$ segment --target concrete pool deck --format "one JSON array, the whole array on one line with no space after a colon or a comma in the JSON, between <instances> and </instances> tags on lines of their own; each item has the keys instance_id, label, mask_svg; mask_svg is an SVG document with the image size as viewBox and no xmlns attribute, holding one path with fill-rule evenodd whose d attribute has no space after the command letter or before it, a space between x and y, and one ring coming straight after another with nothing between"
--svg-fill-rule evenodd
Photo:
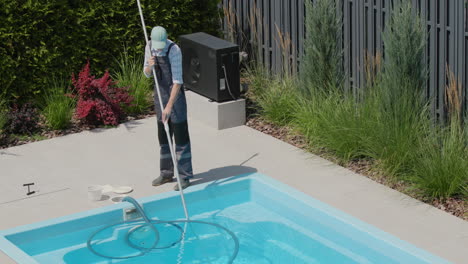
<instances>
[{"instance_id":1,"label":"concrete pool deck","mask_svg":"<svg viewBox=\"0 0 468 264\"><path fill-rule=\"evenodd\" d=\"M243 173L258 172L265 174L344 212L429 252L455 263L466 263L468 243L468 223L445 212L420 202L371 180L260 132L245 126L222 130L216 130L190 118L189 126L192 143L193 163L195 175L194 184L225 178ZM0 230L6 229L113 204L110 198L95 203L87 199L87 186L93 184L129 185L135 189L129 196L139 198L164 192L171 191L176 182L157 187L151 186L151 180L158 175L159 167L159 155L154 117L123 124L115 128L93 130L0 150L0 208L1 212ZM0 250L0 264L15 263ZM34 182L30 189L37 192L29 196L25 194L29 190L22 184Z\"/></svg>"}]
</instances>

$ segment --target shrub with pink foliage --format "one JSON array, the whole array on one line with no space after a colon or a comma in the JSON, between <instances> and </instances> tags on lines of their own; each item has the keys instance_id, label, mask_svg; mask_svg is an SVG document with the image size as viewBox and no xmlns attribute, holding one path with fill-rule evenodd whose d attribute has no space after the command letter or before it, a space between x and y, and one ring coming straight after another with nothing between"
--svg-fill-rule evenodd
<instances>
[{"instance_id":1,"label":"shrub with pink foliage","mask_svg":"<svg viewBox=\"0 0 468 264\"><path fill-rule=\"evenodd\" d=\"M125 114L122 108L123 105L130 105L134 99L129 95L127 87L117 87L110 77L109 73L106 71L104 75L101 78L97 79L90 74L90 65L89 60L76 79L75 75L72 76L72 81L74 92L78 98L78 101L76 111L76 117L88 125L117 125L121 121Z\"/></svg>"}]
</instances>

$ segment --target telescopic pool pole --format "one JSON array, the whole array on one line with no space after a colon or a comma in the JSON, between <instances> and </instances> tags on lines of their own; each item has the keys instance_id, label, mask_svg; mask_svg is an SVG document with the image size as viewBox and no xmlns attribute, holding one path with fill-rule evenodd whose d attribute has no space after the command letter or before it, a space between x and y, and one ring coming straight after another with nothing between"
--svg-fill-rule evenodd
<instances>
[{"instance_id":1,"label":"telescopic pool pole","mask_svg":"<svg viewBox=\"0 0 468 264\"><path fill-rule=\"evenodd\" d=\"M185 215L187 220L189 220L189 217L185 201L183 190L180 179L179 174L176 157L170 134L169 129L167 122L164 122L164 126L168 140L174 167L174 173L176 177L178 184L179 189L182 202ZM148 38L142 10L141 7L140 0L137 0L138 7L142 25L145 38L145 45L149 42ZM162 101L158 82L155 69L153 66L152 70L154 81L156 85L156 89L161 109L161 114L163 111L163 105Z\"/></svg>"}]
</instances>

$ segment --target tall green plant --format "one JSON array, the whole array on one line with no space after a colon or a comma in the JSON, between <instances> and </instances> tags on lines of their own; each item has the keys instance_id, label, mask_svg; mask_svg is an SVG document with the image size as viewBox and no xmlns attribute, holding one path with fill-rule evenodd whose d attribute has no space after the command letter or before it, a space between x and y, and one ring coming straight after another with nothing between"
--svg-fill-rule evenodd
<instances>
[{"instance_id":1,"label":"tall green plant","mask_svg":"<svg viewBox=\"0 0 468 264\"><path fill-rule=\"evenodd\" d=\"M6 104L6 100L3 97L1 93L0 94L0 147L4 145L9 144L8 143L10 136L8 132L7 134L6 128L8 121L8 109Z\"/></svg>"},{"instance_id":2,"label":"tall green plant","mask_svg":"<svg viewBox=\"0 0 468 264\"><path fill-rule=\"evenodd\" d=\"M462 195L468 199L468 126L462 124L462 88L461 83L448 68L447 71L449 81L446 87L446 104L448 112L448 125L439 125L434 128L429 128L426 130L431 131L426 137L421 138L420 151L414 170L415 178L416 182L428 197L444 199L456 195Z\"/></svg>"},{"instance_id":3,"label":"tall green plant","mask_svg":"<svg viewBox=\"0 0 468 264\"><path fill-rule=\"evenodd\" d=\"M247 92L247 96L254 101L257 101L259 97L263 94L268 87L270 87L269 83L272 82L272 78L275 77L271 75L266 68L259 65L251 67L243 72L243 74L248 81L249 85L249 88Z\"/></svg>"},{"instance_id":4,"label":"tall green plant","mask_svg":"<svg viewBox=\"0 0 468 264\"><path fill-rule=\"evenodd\" d=\"M275 79L268 82L268 86L260 96L259 96L257 101L261 107L264 116L271 121L279 125L287 125L293 122L294 115L298 108L298 100L295 81L290 77L285 77L282 79Z\"/></svg>"},{"instance_id":5,"label":"tall green plant","mask_svg":"<svg viewBox=\"0 0 468 264\"><path fill-rule=\"evenodd\" d=\"M4 129L7 123L8 119L8 111L6 103L6 100L2 98L1 93L0 96L0 133L4 134Z\"/></svg>"},{"instance_id":6,"label":"tall green plant","mask_svg":"<svg viewBox=\"0 0 468 264\"><path fill-rule=\"evenodd\" d=\"M124 108L127 113L136 114L147 112L152 105L151 95L152 79L145 76L143 72L143 65L142 58L130 58L127 52L123 52L117 62L118 66L117 70L114 71L113 78L117 81L117 85L121 87L129 87L128 93L133 97L133 103L129 106L125 106Z\"/></svg>"},{"instance_id":7,"label":"tall green plant","mask_svg":"<svg viewBox=\"0 0 468 264\"><path fill-rule=\"evenodd\" d=\"M55 130L64 129L68 127L71 123L74 110L76 105L76 100L67 95L67 88L70 83L64 79L56 78L52 78L49 82L48 89L44 93L41 104L43 116L45 117L46 123L49 128Z\"/></svg>"},{"instance_id":8,"label":"tall green plant","mask_svg":"<svg viewBox=\"0 0 468 264\"><path fill-rule=\"evenodd\" d=\"M457 121L452 120L450 125L446 127L441 126L436 128L430 135L421 140L419 155L414 167L415 181L426 196L432 198L444 199L453 196L464 196L465 200L468 196L468 146L467 142L468 138L468 131L464 131Z\"/></svg>"},{"instance_id":9,"label":"tall green plant","mask_svg":"<svg viewBox=\"0 0 468 264\"><path fill-rule=\"evenodd\" d=\"M363 148L366 156L378 161L382 169L390 176L402 176L408 174L414 164L416 155L419 150L417 146L419 139L427 134L428 112L427 107L416 107L410 103L415 103L409 96L402 96L399 100L400 108L396 108L390 111L382 107L386 98L382 91L382 86L377 86L367 97L360 108L363 121L362 138Z\"/></svg>"},{"instance_id":10,"label":"tall green plant","mask_svg":"<svg viewBox=\"0 0 468 264\"><path fill-rule=\"evenodd\" d=\"M368 117L373 124L364 133L368 134L365 148L370 156L380 161L384 169L391 175L402 175L409 172L414 161L415 151L419 138L425 135L425 124L427 120L427 105L423 98L423 89L427 79L425 67L423 63L423 56L425 45L425 37L424 28L419 17L413 15L411 3L406 2L396 5L392 11L392 15L386 27L383 37L385 46L384 53L383 73L375 85L372 97L367 99L375 108L369 110Z\"/></svg>"},{"instance_id":11,"label":"tall green plant","mask_svg":"<svg viewBox=\"0 0 468 264\"><path fill-rule=\"evenodd\" d=\"M297 113L295 123L299 130L303 132L307 139L314 145L326 148L337 155L342 161L347 161L359 155L360 150L358 137L359 133L359 125L356 105L352 97L346 95L342 88L344 75L342 67L342 56L343 50L341 44L341 19L337 16L335 0L318 0L316 1L306 1L306 28L305 51L300 70L300 81L299 90L304 97Z\"/></svg>"},{"instance_id":12,"label":"tall green plant","mask_svg":"<svg viewBox=\"0 0 468 264\"><path fill-rule=\"evenodd\" d=\"M299 88L307 95L312 95L315 90L325 90L331 87L337 88L342 86L343 81L342 62L342 49L340 40L341 36L341 22L336 11L336 1L332 0L318 0L313 3L310 1L306 1L306 17L305 22L306 28L305 53L300 71L302 84Z\"/></svg>"},{"instance_id":13,"label":"tall green plant","mask_svg":"<svg viewBox=\"0 0 468 264\"><path fill-rule=\"evenodd\" d=\"M287 75L280 77L270 75L265 68L259 66L251 69L245 73L246 79L248 79L250 84L247 94L248 98L256 103L254 112L258 113L268 120L278 125L287 125L293 123L294 115L298 108L298 99L296 86L297 82L292 77Z\"/></svg>"},{"instance_id":14,"label":"tall green plant","mask_svg":"<svg viewBox=\"0 0 468 264\"><path fill-rule=\"evenodd\" d=\"M381 85L382 105L385 111L397 113L402 113L401 108L403 103L416 104L416 107L420 107L422 102L423 90L427 80L427 70L424 64L424 53L426 42L426 36L424 26L421 17L414 15L413 9L409 0L396 3L383 35L384 45L384 68ZM409 100L402 100L402 98L409 98Z\"/></svg>"},{"instance_id":15,"label":"tall green plant","mask_svg":"<svg viewBox=\"0 0 468 264\"><path fill-rule=\"evenodd\" d=\"M332 90L327 93L319 93L315 94L314 98L309 100L307 99L302 100L298 111L295 115L295 125L306 137L311 144L317 147L323 147L336 156L341 161L345 163L349 161L362 156L362 142L361 138L362 132L362 124L363 120L359 112L360 108L356 103L352 96L344 96L342 91L336 90Z\"/></svg>"}]
</instances>

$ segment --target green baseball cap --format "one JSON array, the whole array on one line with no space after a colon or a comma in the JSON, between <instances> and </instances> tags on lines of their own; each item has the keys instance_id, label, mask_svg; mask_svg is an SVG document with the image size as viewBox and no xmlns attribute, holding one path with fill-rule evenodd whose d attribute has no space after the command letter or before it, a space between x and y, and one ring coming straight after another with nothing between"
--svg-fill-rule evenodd
<instances>
[{"instance_id":1,"label":"green baseball cap","mask_svg":"<svg viewBox=\"0 0 468 264\"><path fill-rule=\"evenodd\" d=\"M160 26L157 26L153 28L151 34L151 44L152 48L157 49L162 49L166 46L167 34L166 29Z\"/></svg>"}]
</instances>

